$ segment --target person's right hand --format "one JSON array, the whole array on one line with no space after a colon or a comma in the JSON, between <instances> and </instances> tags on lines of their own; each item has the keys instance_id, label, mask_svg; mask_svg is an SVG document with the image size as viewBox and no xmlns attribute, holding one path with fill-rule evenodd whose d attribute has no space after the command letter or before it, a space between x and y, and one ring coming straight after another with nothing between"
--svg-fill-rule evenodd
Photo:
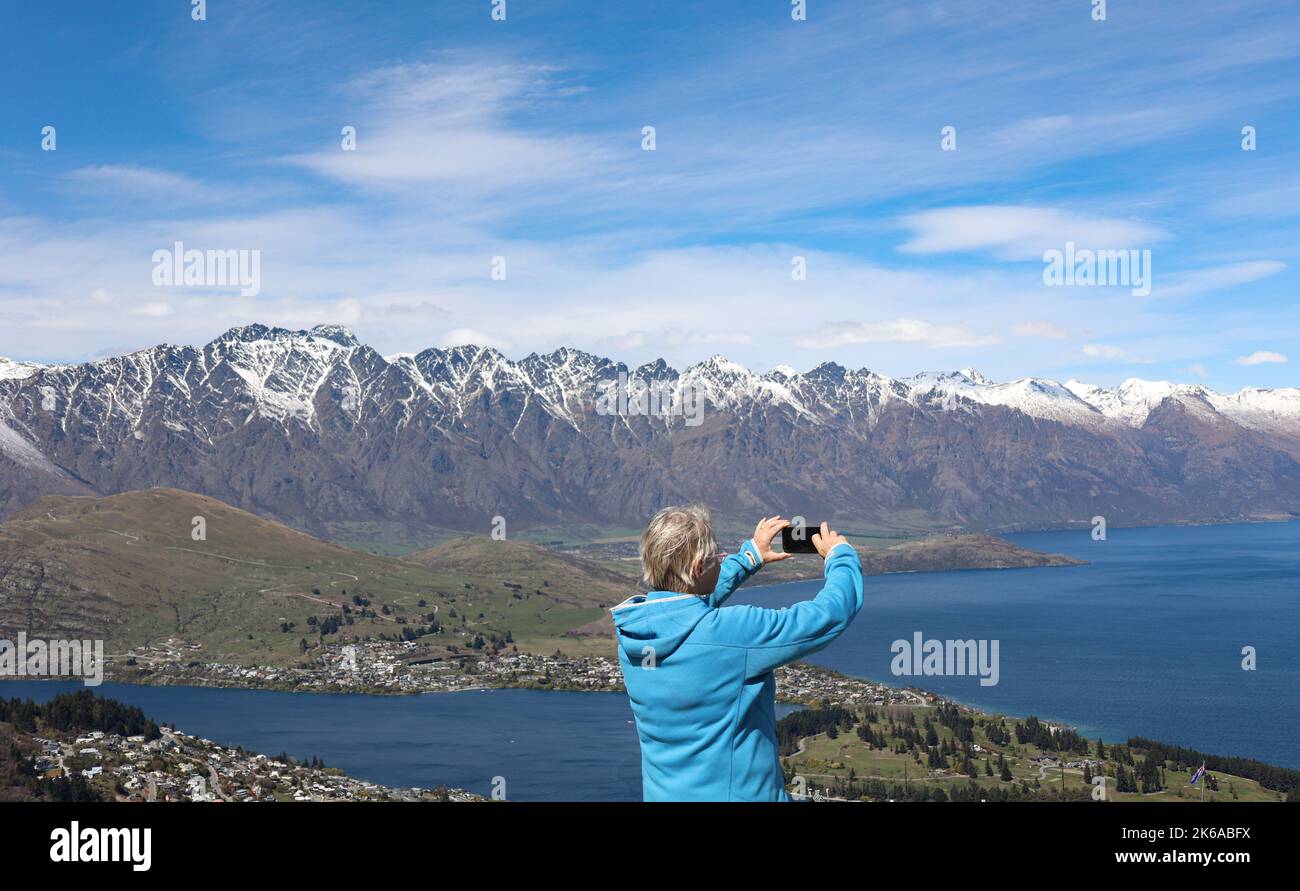
<instances>
[{"instance_id":1,"label":"person's right hand","mask_svg":"<svg viewBox=\"0 0 1300 891\"><path fill-rule=\"evenodd\" d=\"M832 550L837 544L847 543L847 539L842 535L829 529L828 522L822 521L819 533L813 533L812 540L815 548L824 561Z\"/></svg>"},{"instance_id":2,"label":"person's right hand","mask_svg":"<svg viewBox=\"0 0 1300 891\"><path fill-rule=\"evenodd\" d=\"M783 528L788 527L791 523L778 516L760 520L756 527L752 540L759 553L763 565L793 557L792 553L777 552L772 549L772 542L775 537Z\"/></svg>"}]
</instances>

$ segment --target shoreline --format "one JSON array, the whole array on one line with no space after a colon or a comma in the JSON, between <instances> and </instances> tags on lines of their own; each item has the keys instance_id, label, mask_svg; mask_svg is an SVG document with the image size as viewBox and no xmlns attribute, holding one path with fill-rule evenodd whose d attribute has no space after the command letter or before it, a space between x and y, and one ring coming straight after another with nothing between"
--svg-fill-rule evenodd
<instances>
[{"instance_id":1,"label":"shoreline","mask_svg":"<svg viewBox=\"0 0 1300 891\"><path fill-rule=\"evenodd\" d=\"M289 685L269 685L255 686L218 682L154 682L106 677L103 683L142 687L165 687L340 696L351 695L393 697L515 690L529 690L546 693L626 695L625 688L529 684L485 684L449 689L403 690L394 691L381 688L307 688ZM821 677L838 684L856 684L869 691L889 690L907 698L908 702L892 704L912 708L935 708L946 702L975 715L1019 722L1034 716L1046 725L1078 731L1081 724L1076 721L1036 713L1021 715L994 709L927 690L914 685L896 686L887 682L860 677L810 663L797 663L782 668ZM781 692L782 685L778 677L776 704L815 708L824 698L836 702L836 694L827 690L799 696ZM77 678L26 677L22 678L0 678L0 698L4 698L4 683L11 680L75 683ZM1110 738L1097 734L1086 738L1100 738L1106 745L1127 744L1128 740L1147 736L1139 731ZM1287 770L1299 769L1249 756L1212 753L1219 757L1232 757L1254 760ZM1190 749L1199 749L1195 743L1161 739L1159 742ZM97 691L95 686L86 686L93 692ZM853 704L847 700L841 700L840 704Z\"/></svg>"},{"instance_id":2,"label":"shoreline","mask_svg":"<svg viewBox=\"0 0 1300 891\"><path fill-rule=\"evenodd\" d=\"M974 528L968 527L937 527L926 529L883 529L878 533L861 533L870 537L895 538L900 542L913 541L936 535L984 534L998 536L1006 534L1023 534L1087 530L1092 526L1090 520L1071 520L1047 526L1029 526L1011 525ZM1300 514L1278 515L1269 514L1230 518L1205 519L1161 520L1115 524L1108 521L1107 529L1181 528L1186 527L1244 525L1300 522ZM860 521L851 520L834 522L846 524L846 528L858 525Z\"/></svg>"},{"instance_id":3,"label":"shoreline","mask_svg":"<svg viewBox=\"0 0 1300 891\"><path fill-rule=\"evenodd\" d=\"M1287 516L1267 516L1226 519L1153 521L1118 525L1107 522L1107 531L1113 530L1218 526L1300 523L1300 514ZM992 535L1015 535L1089 530L1092 525L1090 521L1079 520L1060 525L1041 527L991 527L983 532Z\"/></svg>"}]
</instances>

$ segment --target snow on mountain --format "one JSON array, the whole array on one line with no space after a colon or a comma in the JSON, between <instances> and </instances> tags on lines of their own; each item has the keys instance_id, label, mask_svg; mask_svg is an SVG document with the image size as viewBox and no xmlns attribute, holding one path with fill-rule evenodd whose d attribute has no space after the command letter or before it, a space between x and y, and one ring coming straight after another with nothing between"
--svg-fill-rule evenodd
<instances>
[{"instance_id":1,"label":"snow on mountain","mask_svg":"<svg viewBox=\"0 0 1300 891\"><path fill-rule=\"evenodd\" d=\"M49 458L27 439L2 420L0 420L0 455L30 470L41 471L57 477L67 477L66 472L52 463Z\"/></svg>"},{"instance_id":2,"label":"snow on mountain","mask_svg":"<svg viewBox=\"0 0 1300 891\"><path fill-rule=\"evenodd\" d=\"M1245 388L1235 393L1226 395L1207 390L1205 397L1215 409L1243 426L1258 430L1280 429L1300 435L1300 389L1294 388L1263 389L1255 388Z\"/></svg>"},{"instance_id":3,"label":"snow on mountain","mask_svg":"<svg viewBox=\"0 0 1300 891\"><path fill-rule=\"evenodd\" d=\"M761 373L718 355L678 372L661 359L632 368L570 347L513 360L488 347L464 346L383 357L340 325L295 330L250 325L231 329L203 347L164 345L118 357L60 367L0 361L0 467L23 468L0 495L0 510L14 510L47 493L106 493L163 484L198 491L315 528L343 519L456 526L509 507L524 522L586 515L624 524L640 520L671 498L704 498L741 513L795 502L892 523L897 516L924 516L943 523L1058 523L1107 511L1137 521L1293 514L1300 498L1300 389L1246 389L1226 396L1200 386L1130 380L1111 388L1033 378L997 383L971 368L896 378L826 361L804 371L781 365ZM671 407L683 387L692 387L705 404L705 424L687 432L681 411L656 419L629 414L610 419L597 400L622 373L634 387L663 384Z\"/></svg>"},{"instance_id":4,"label":"snow on mountain","mask_svg":"<svg viewBox=\"0 0 1300 891\"><path fill-rule=\"evenodd\" d=\"M1029 416L1068 423L1095 425L1106 420L1097 408L1060 383L1048 379L1027 378L1005 383L996 383L971 368L956 372L944 373L922 373L902 380L911 387L911 398L920 404L928 404L951 410L960 408L960 399L979 404L1001 406L1018 410Z\"/></svg>"},{"instance_id":5,"label":"snow on mountain","mask_svg":"<svg viewBox=\"0 0 1300 891\"><path fill-rule=\"evenodd\" d=\"M260 417L317 428L319 406L332 404L355 422L368 414L387 416L399 428L426 414L437 430L461 422L483 393L512 407L514 424L533 408L580 430L602 381L613 380L626 366L569 347L512 361L494 349L468 345L381 357L342 325L321 325L297 331L254 324L231 329L201 349L166 345L84 365L51 367L0 358L0 382L30 382L32 408L58 418L65 432L68 420L100 425L98 437L118 439L145 424L152 410L169 430L209 437L213 419L194 422L194 402L210 402L228 425L240 426ZM1248 389L1222 395L1201 386L1132 379L1110 388L1030 377L999 384L971 368L948 372L928 372L897 379L828 362L801 373L785 364L761 374L717 354L679 373L659 359L627 373L635 380L672 381L675 387L693 387L712 409L748 413L774 408L811 423L845 422L871 428L890 401L901 400L926 410L972 412L985 405L1012 409L1034 418L1093 428L1116 424L1139 428L1162 401L1171 397L1199 411L1212 411L1246 428L1300 434L1300 389Z\"/></svg>"},{"instance_id":6,"label":"snow on mountain","mask_svg":"<svg viewBox=\"0 0 1300 891\"><path fill-rule=\"evenodd\" d=\"M291 417L310 423L315 417L315 396L337 370L343 372L338 388L343 395L344 411L354 411L360 392L355 373L348 373L346 358L360 346L354 335L342 326L321 325L304 332L254 325L230 330L205 348L204 355L209 368L224 365L241 378L257 413L281 420Z\"/></svg>"},{"instance_id":7,"label":"snow on mountain","mask_svg":"<svg viewBox=\"0 0 1300 891\"><path fill-rule=\"evenodd\" d=\"M978 385L990 385L995 383L976 370L971 368L966 368L957 373Z\"/></svg>"},{"instance_id":8,"label":"snow on mountain","mask_svg":"<svg viewBox=\"0 0 1300 891\"><path fill-rule=\"evenodd\" d=\"M681 384L693 387L710 404L723 409L731 409L741 402L754 399L761 389L759 376L743 366L720 355L715 355L687 369L681 376Z\"/></svg>"},{"instance_id":9,"label":"snow on mountain","mask_svg":"<svg viewBox=\"0 0 1300 891\"><path fill-rule=\"evenodd\" d=\"M1179 400L1204 400L1210 391L1198 385L1175 384L1165 381L1147 381L1131 378L1112 388L1103 388L1073 380L1066 382L1065 387L1083 401L1091 405L1108 418L1119 420L1130 426L1139 427L1146 421L1151 411L1168 398Z\"/></svg>"},{"instance_id":10,"label":"snow on mountain","mask_svg":"<svg viewBox=\"0 0 1300 891\"><path fill-rule=\"evenodd\" d=\"M0 357L0 380L15 380L28 378L44 367L34 363L20 362Z\"/></svg>"},{"instance_id":11,"label":"snow on mountain","mask_svg":"<svg viewBox=\"0 0 1300 891\"><path fill-rule=\"evenodd\" d=\"M585 406L590 402L595 381L616 377L614 362L575 349L562 348L544 356L533 353L518 364L520 370L543 404L553 415L561 418L576 429L580 427L580 419ZM665 364L656 373L675 375Z\"/></svg>"}]
</instances>

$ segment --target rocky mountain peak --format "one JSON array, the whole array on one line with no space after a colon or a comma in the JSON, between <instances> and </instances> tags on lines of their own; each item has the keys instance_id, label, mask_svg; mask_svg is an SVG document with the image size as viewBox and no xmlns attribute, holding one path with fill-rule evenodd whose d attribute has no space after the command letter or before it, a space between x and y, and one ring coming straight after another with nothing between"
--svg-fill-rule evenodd
<instances>
[{"instance_id":1,"label":"rocky mountain peak","mask_svg":"<svg viewBox=\"0 0 1300 891\"><path fill-rule=\"evenodd\" d=\"M294 331L255 324L231 329L201 349L167 346L60 368L0 359L0 469L28 481L0 487L0 510L26 505L45 491L106 494L155 484L204 493L312 528L343 516L368 522L460 523L468 513L512 511L537 521L577 515L628 522L679 496L718 500L720 509L776 510L789 501L847 504L845 511L886 521L892 511L950 522L1061 522L1111 509L1145 520L1300 511L1300 390L1249 388L1223 395L1200 386L1130 380L1111 388L1031 377L1000 384L971 369L893 378L824 361L804 373L783 365L761 375L718 354L679 374L661 357L629 373L696 388L707 408L704 426L687 426L684 417L609 416L595 404L602 384L628 365L568 347L514 361L492 348L469 345L383 358L339 324ZM1183 483L1199 500L1175 506L1166 502Z\"/></svg>"},{"instance_id":2,"label":"rocky mountain peak","mask_svg":"<svg viewBox=\"0 0 1300 891\"><path fill-rule=\"evenodd\" d=\"M358 347L360 343L353 332L345 326L334 324L321 324L312 327L307 334L329 340L345 347Z\"/></svg>"}]
</instances>

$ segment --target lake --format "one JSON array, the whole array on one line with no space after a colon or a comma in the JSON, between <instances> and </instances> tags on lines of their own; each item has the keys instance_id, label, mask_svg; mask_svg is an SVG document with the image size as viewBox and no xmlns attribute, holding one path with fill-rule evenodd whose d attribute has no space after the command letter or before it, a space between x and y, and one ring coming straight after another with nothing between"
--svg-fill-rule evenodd
<instances>
[{"instance_id":1,"label":"lake","mask_svg":"<svg viewBox=\"0 0 1300 891\"><path fill-rule=\"evenodd\" d=\"M1109 530L1108 541L1093 543L1087 530L1009 536L1024 546L1090 560L1080 567L914 574L867 578L864 609L845 636L809 660L857 676L931 690L982 708L1076 724L1084 735L1116 741L1138 734L1215 753L1243 755L1300 769L1300 523ZM192 734L270 754L315 755L353 775L393 786L455 786L488 795L494 776L505 777L508 797L518 800L624 800L640 798L640 752L624 694L497 690L396 697L103 684L96 692L141 706L150 716ZM999 641L999 680L995 686L980 686L978 677L893 677L891 643L920 631L925 638ZM815 595L817 582L742 589L733 602L778 607ZM80 682L5 681L0 695L45 699L62 690L81 689ZM1256 648L1258 670L1242 670L1242 647Z\"/></svg>"},{"instance_id":2,"label":"lake","mask_svg":"<svg viewBox=\"0 0 1300 891\"><path fill-rule=\"evenodd\" d=\"M440 783L489 796L495 776L505 778L507 798L524 801L588 801L641 800L640 752L631 713L625 694L500 690L386 696L181 687L155 687L104 683L93 692L141 707L149 716L201 737L274 756L284 752L301 760L316 756L354 776L390 786L434 787ZM0 696L46 701L58 693L84 689L80 681L20 681L0 682ZM796 707L778 704L778 718Z\"/></svg>"},{"instance_id":3,"label":"lake","mask_svg":"<svg viewBox=\"0 0 1300 891\"><path fill-rule=\"evenodd\" d=\"M933 690L961 702L1013 715L1036 715L1077 725L1081 733L1115 742L1136 734L1220 754L1237 754L1300 769L1300 522L1108 530L1107 541L1093 542L1089 530L1007 535L1022 546L1089 560L1085 566L896 575L866 578L864 608L847 633L809 661L858 676ZM919 631L928 639L999 640L1000 679L995 686L980 686L978 677L893 677L891 643ZM814 594L819 584L806 582L738 592L749 603L779 607ZM1257 650L1257 671L1242 670L1244 646Z\"/></svg>"}]
</instances>

